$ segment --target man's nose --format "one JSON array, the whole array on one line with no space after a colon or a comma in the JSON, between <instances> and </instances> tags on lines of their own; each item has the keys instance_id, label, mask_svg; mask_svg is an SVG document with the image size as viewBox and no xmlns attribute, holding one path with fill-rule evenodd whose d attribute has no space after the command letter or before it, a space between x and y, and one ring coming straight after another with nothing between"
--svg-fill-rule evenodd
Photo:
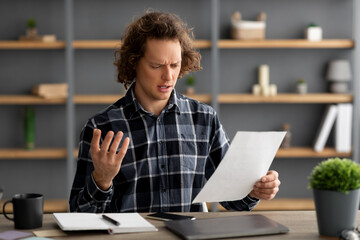
<instances>
[{"instance_id":1,"label":"man's nose","mask_svg":"<svg viewBox=\"0 0 360 240\"><path fill-rule=\"evenodd\" d=\"M172 71L170 67L171 66L164 66L162 73L162 79L167 80L171 80L172 78Z\"/></svg>"}]
</instances>

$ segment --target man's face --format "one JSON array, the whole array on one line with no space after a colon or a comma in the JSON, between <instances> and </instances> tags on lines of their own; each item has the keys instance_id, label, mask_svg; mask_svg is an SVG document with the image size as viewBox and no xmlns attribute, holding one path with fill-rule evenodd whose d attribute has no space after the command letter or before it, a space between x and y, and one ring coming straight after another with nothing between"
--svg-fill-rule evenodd
<instances>
[{"instance_id":1,"label":"man's face","mask_svg":"<svg viewBox=\"0 0 360 240\"><path fill-rule=\"evenodd\" d=\"M181 47L178 40L169 40L147 39L144 56L140 59L136 69L136 77L135 94L141 104L147 103L148 104L157 104L166 105L172 91L176 84L181 67Z\"/></svg>"}]
</instances>

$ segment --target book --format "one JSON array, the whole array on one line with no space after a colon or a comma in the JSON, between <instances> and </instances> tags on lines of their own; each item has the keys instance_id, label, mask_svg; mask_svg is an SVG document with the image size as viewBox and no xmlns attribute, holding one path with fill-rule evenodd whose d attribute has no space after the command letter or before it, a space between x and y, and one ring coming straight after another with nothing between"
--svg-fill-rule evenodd
<instances>
[{"instance_id":1,"label":"book","mask_svg":"<svg viewBox=\"0 0 360 240\"><path fill-rule=\"evenodd\" d=\"M352 119L353 105L350 103L346 103L344 104L338 104L338 112L335 127L335 148L337 152L345 153L351 152L351 146L352 130L351 132L352 126Z\"/></svg>"},{"instance_id":2,"label":"book","mask_svg":"<svg viewBox=\"0 0 360 240\"><path fill-rule=\"evenodd\" d=\"M47 84L41 84L37 85L32 88L32 94L48 99L51 98L66 98L68 95L68 85L65 83L49 83Z\"/></svg>"},{"instance_id":3,"label":"book","mask_svg":"<svg viewBox=\"0 0 360 240\"><path fill-rule=\"evenodd\" d=\"M335 122L337 116L338 110L338 106L336 105L328 105L322 118L320 126L316 135L313 148L314 148L314 151L319 152L323 151L324 148L327 141L332 128Z\"/></svg>"},{"instance_id":4,"label":"book","mask_svg":"<svg viewBox=\"0 0 360 240\"><path fill-rule=\"evenodd\" d=\"M137 213L108 213L104 214L90 213L53 213L53 217L59 226L63 231L70 231L93 230L106 230L109 234L123 233L140 232L144 232L157 231L157 228ZM114 224L103 217L104 215L120 224L118 225Z\"/></svg>"}]
</instances>

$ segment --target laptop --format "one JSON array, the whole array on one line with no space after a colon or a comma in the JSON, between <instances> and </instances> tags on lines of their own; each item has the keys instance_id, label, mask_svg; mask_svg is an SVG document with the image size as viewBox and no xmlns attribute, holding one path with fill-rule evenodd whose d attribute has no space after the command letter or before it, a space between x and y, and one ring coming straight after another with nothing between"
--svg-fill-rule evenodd
<instances>
[{"instance_id":1,"label":"laptop","mask_svg":"<svg viewBox=\"0 0 360 240\"><path fill-rule=\"evenodd\" d=\"M285 226L260 214L256 214L252 215L247 215L213 218L208 218L193 220L187 220L169 221L165 222L165 226L170 230L184 239L190 240L197 239L212 239L236 237L281 234L289 232L289 229Z\"/></svg>"}]
</instances>

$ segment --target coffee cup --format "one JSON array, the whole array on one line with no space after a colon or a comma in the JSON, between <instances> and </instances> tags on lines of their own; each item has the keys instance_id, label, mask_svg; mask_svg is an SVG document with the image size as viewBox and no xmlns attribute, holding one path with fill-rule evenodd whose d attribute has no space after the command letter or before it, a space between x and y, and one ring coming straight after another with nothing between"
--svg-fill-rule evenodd
<instances>
[{"instance_id":1,"label":"coffee cup","mask_svg":"<svg viewBox=\"0 0 360 240\"><path fill-rule=\"evenodd\" d=\"M11 200L6 201L3 206L3 212L5 217L9 220L14 221L15 228L20 229L32 229L42 227L43 215L44 198L42 194L32 193L26 193L24 194L17 194L13 196ZM12 202L13 208L13 219L6 214L5 209L6 205Z\"/></svg>"}]
</instances>

